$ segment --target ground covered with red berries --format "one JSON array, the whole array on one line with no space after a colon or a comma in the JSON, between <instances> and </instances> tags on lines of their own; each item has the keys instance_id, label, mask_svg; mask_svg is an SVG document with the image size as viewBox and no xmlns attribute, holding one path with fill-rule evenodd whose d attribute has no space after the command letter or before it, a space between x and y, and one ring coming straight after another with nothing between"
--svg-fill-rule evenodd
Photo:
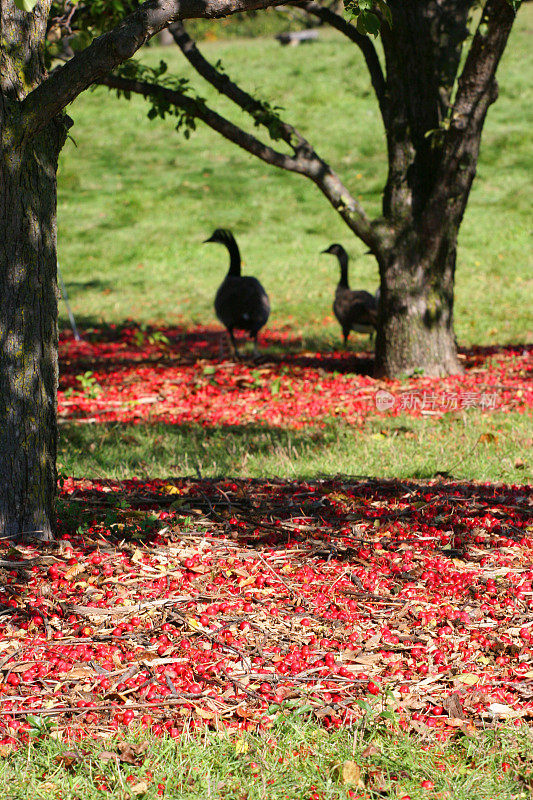
<instances>
[{"instance_id":1,"label":"ground covered with red berries","mask_svg":"<svg viewBox=\"0 0 533 800\"><path fill-rule=\"evenodd\" d=\"M61 342L60 420L86 422L162 422L172 424L197 423L204 426L260 424L296 429L325 424L328 419L340 419L351 425L360 425L368 414L432 416L474 408L490 411L525 413L533 404L533 388L531 382L532 347L474 348L461 354L465 374L444 379L432 379L418 376L402 381L380 381L373 379L371 353L301 351L301 342L289 331L268 331L262 339L264 354L258 363L247 361L238 364L228 359L226 339L219 329L200 327L193 330L140 328L133 325L90 331L80 343L67 334Z\"/></svg>"},{"instance_id":2,"label":"ground covered with red berries","mask_svg":"<svg viewBox=\"0 0 533 800\"><path fill-rule=\"evenodd\" d=\"M57 542L46 544L0 542L0 745L16 746L50 725L74 736L108 734L125 724L179 737L185 728L267 729L283 705L304 707L324 726L334 729L376 712L407 729L446 738L451 732L533 719L533 540L531 486L446 481L322 480L87 480L68 477L62 481ZM260 363L235 363L219 355L221 336L213 328L157 330L132 326L87 332L80 343L67 334L61 341L60 418L83 424L92 421L199 423L205 426L263 424L296 429L338 416L355 425L371 414L441 414L470 407L527 414L533 394L527 381L531 351L522 347L463 352L464 375L439 381L413 377L397 383L372 379L370 354L302 352L288 331L267 334L268 353Z\"/></svg>"},{"instance_id":3,"label":"ground covered with red berries","mask_svg":"<svg viewBox=\"0 0 533 800\"><path fill-rule=\"evenodd\" d=\"M47 546L2 546L2 621L0 647L2 744L25 740L36 720L50 719L72 733L111 732L120 725L138 724L178 737L184 728L229 726L247 730L268 727L277 706L288 702L305 704L326 727L348 724L377 706L394 713L402 726L424 731L433 728L442 739L457 728L489 725L500 720L533 719L533 653L531 496L526 487L440 483L197 481L100 483L68 479L62 487L64 503L58 542Z\"/></svg>"}]
</instances>

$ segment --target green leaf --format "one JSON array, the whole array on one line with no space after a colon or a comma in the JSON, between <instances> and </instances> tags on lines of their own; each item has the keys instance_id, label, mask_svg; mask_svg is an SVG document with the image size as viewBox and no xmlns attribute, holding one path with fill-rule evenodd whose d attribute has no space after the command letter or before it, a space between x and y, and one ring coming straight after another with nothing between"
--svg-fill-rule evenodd
<instances>
[{"instance_id":1,"label":"green leaf","mask_svg":"<svg viewBox=\"0 0 533 800\"><path fill-rule=\"evenodd\" d=\"M35 6L38 0L15 0L15 5L19 10L27 12L31 12Z\"/></svg>"},{"instance_id":2,"label":"green leaf","mask_svg":"<svg viewBox=\"0 0 533 800\"><path fill-rule=\"evenodd\" d=\"M375 36L379 35L380 27L380 20L374 13L365 11L358 16L357 29L361 32L365 32ZM363 30L360 30L360 25Z\"/></svg>"}]
</instances>

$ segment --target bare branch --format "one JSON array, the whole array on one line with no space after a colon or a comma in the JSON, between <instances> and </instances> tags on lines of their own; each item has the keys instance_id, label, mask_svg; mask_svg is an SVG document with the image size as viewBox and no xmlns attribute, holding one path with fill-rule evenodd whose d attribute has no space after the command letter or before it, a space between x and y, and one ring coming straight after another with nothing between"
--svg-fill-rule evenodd
<instances>
[{"instance_id":1,"label":"bare branch","mask_svg":"<svg viewBox=\"0 0 533 800\"><path fill-rule=\"evenodd\" d=\"M176 19L195 18L217 18L231 14L280 4L283 0L148 0L114 29L95 39L89 47L77 54L63 66L54 70L47 79L26 97L22 104L22 137L27 138L33 136L83 91L133 55L150 38Z\"/></svg>"},{"instance_id":2,"label":"bare branch","mask_svg":"<svg viewBox=\"0 0 533 800\"><path fill-rule=\"evenodd\" d=\"M312 0L292 3L297 7L305 9L308 13L317 17L346 36L359 47L364 57L367 66L383 120L385 124L388 117L386 90L386 84L382 69L377 52L369 36L360 34L354 26L345 20L342 16Z\"/></svg>"},{"instance_id":3,"label":"bare branch","mask_svg":"<svg viewBox=\"0 0 533 800\"><path fill-rule=\"evenodd\" d=\"M475 124L475 114L478 106L485 98L488 92L492 94L496 71L501 57L503 53L516 15L509 0L487 0L462 71L458 81L458 87L452 113L452 123L449 134L453 135L453 131L464 131L470 125Z\"/></svg>"},{"instance_id":4,"label":"bare branch","mask_svg":"<svg viewBox=\"0 0 533 800\"><path fill-rule=\"evenodd\" d=\"M132 80L109 74L100 79L99 83L108 87L139 94L147 98L159 97L184 110L190 115L199 119L230 141L270 165L306 176L315 183L353 232L367 245L378 260L382 259L380 238L361 206L353 197L333 170L311 149L305 153L299 152L292 156L280 152L262 142L211 109L205 103L172 89L148 82Z\"/></svg>"},{"instance_id":5,"label":"bare branch","mask_svg":"<svg viewBox=\"0 0 533 800\"><path fill-rule=\"evenodd\" d=\"M277 118L276 123L276 133L293 149L298 169L284 166L282 168L298 172L311 179L320 189L355 234L364 241L377 258L381 257L380 242L371 224L362 207L354 198L327 162L320 158L312 146L297 129ZM218 70L202 55L193 39L188 35L183 24L178 21L168 27L176 42L193 67L215 88L252 116L255 121L268 127L268 121L258 113L264 110L264 105L239 87L226 75Z\"/></svg>"},{"instance_id":6,"label":"bare branch","mask_svg":"<svg viewBox=\"0 0 533 800\"><path fill-rule=\"evenodd\" d=\"M279 152L262 142L210 108L203 102L198 102L195 98L175 90L146 81L141 81L108 74L99 80L99 84L125 92L130 92L139 94L148 99L158 97L164 99L172 105L182 109L190 116L201 120L211 128L238 146L269 164L293 172L303 172L304 164L297 159Z\"/></svg>"}]
</instances>

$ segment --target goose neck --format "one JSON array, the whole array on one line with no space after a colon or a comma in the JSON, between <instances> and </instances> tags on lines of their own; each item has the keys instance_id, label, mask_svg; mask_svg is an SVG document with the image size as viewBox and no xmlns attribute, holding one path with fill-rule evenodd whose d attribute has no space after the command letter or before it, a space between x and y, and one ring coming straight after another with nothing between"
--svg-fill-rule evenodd
<instances>
[{"instance_id":1,"label":"goose neck","mask_svg":"<svg viewBox=\"0 0 533 800\"><path fill-rule=\"evenodd\" d=\"M339 285L343 287L348 288L349 287L348 280L348 258L347 253L343 251L338 253L338 258L340 266L340 271L341 273Z\"/></svg>"},{"instance_id":2,"label":"goose neck","mask_svg":"<svg viewBox=\"0 0 533 800\"><path fill-rule=\"evenodd\" d=\"M240 252L237 244L234 238L233 240L228 241L226 245L229 252L230 258L229 275L240 276L241 272L241 261Z\"/></svg>"}]
</instances>

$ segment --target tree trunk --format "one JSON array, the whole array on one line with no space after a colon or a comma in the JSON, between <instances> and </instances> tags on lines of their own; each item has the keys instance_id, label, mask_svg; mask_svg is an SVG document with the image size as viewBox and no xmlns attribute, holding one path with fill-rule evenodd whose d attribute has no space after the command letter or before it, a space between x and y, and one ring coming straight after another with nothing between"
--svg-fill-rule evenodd
<instances>
[{"instance_id":1,"label":"tree trunk","mask_svg":"<svg viewBox=\"0 0 533 800\"><path fill-rule=\"evenodd\" d=\"M460 58L462 43L467 34L466 21L472 0L389 0L394 24L382 28L387 73L386 78L389 115L387 122L387 139L389 170L383 200L383 217L393 235L380 264L381 286L380 320L376 346L376 375L393 378L418 371L427 375L440 376L461 372L453 327L453 292L459 218L450 212L429 223L425 215L436 185L442 160L442 135L439 129L447 115L451 89ZM469 186L461 194L467 199Z\"/></svg>"},{"instance_id":2,"label":"tree trunk","mask_svg":"<svg viewBox=\"0 0 533 800\"><path fill-rule=\"evenodd\" d=\"M380 319L376 344L376 372L377 376L396 377L417 372L432 376L442 376L461 372L462 368L458 359L453 324L453 295L457 237L451 232L435 258L430 242L425 248L422 234L414 230L411 235L398 239L387 262L381 268L381 286Z\"/></svg>"},{"instance_id":3,"label":"tree trunk","mask_svg":"<svg viewBox=\"0 0 533 800\"><path fill-rule=\"evenodd\" d=\"M0 531L3 536L16 537L24 534L47 540L52 538L55 526L56 460L57 427L56 416L57 374L56 191L57 158L65 139L66 126L63 118L57 118L30 141L24 142L21 135L21 101L45 76L42 51L50 0L42 0L31 14L18 10L14 3L0 3L0 31L2 38L0 73Z\"/></svg>"},{"instance_id":4,"label":"tree trunk","mask_svg":"<svg viewBox=\"0 0 533 800\"><path fill-rule=\"evenodd\" d=\"M0 170L0 508L0 530L4 536L30 535L47 540L53 537L55 521L56 466L57 326L56 237L56 177L58 153L64 140L64 126L58 121L33 139L29 145L16 147L11 146L14 130L8 125L3 125Z\"/></svg>"}]
</instances>

